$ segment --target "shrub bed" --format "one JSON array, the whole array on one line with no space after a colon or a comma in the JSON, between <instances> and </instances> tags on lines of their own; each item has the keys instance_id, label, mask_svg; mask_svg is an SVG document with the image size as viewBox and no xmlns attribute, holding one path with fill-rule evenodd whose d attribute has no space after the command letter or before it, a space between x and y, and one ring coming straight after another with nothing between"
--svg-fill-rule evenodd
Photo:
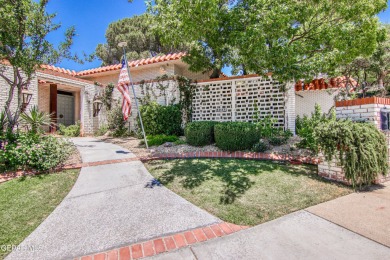
<instances>
[{"instance_id":1,"label":"shrub bed","mask_svg":"<svg viewBox=\"0 0 390 260\"><path fill-rule=\"evenodd\" d=\"M42 170L44 171L52 169L56 167L67 159L72 149L72 144L65 140L56 138L52 136L41 136L31 132L29 133L20 133L12 134L12 138L8 137L8 140L1 140L3 144L0 148L0 167L3 171L8 170L27 169Z\"/></svg>"},{"instance_id":2,"label":"shrub bed","mask_svg":"<svg viewBox=\"0 0 390 260\"><path fill-rule=\"evenodd\" d=\"M183 133L182 124L182 114L180 109L178 105L162 106L155 102L152 102L148 104L141 106L140 109L144 126L145 132L148 135L162 135L160 134L169 135L175 135L179 136ZM138 118L138 128L141 129L140 122Z\"/></svg>"},{"instance_id":3,"label":"shrub bed","mask_svg":"<svg viewBox=\"0 0 390 260\"><path fill-rule=\"evenodd\" d=\"M336 120L338 121L321 122L315 129L314 133L321 152L324 154L326 160L330 161L335 158L339 161L344 170L346 179L350 181L354 187L369 184L377 178L379 174L386 175L389 169L388 160L388 150L386 137L382 132L378 130L374 124L366 123L353 122L349 120Z\"/></svg>"},{"instance_id":4,"label":"shrub bed","mask_svg":"<svg viewBox=\"0 0 390 260\"><path fill-rule=\"evenodd\" d=\"M199 122L194 122L188 123L185 129L185 134L187 143L194 146L203 146L208 145L214 143L214 126L219 122L209 121L197 121Z\"/></svg>"},{"instance_id":5,"label":"shrub bed","mask_svg":"<svg viewBox=\"0 0 390 260\"><path fill-rule=\"evenodd\" d=\"M58 133L67 137L78 137L80 134L80 123L78 122L74 125L66 126L62 124L59 124L59 126Z\"/></svg>"},{"instance_id":6,"label":"shrub bed","mask_svg":"<svg viewBox=\"0 0 390 260\"><path fill-rule=\"evenodd\" d=\"M243 122L223 122L215 125L214 130L214 134L217 147L223 150L232 151L236 151L250 149L257 143L259 142L260 136L259 128L255 124Z\"/></svg>"},{"instance_id":7,"label":"shrub bed","mask_svg":"<svg viewBox=\"0 0 390 260\"><path fill-rule=\"evenodd\" d=\"M109 130L112 136L115 137L121 137L126 136L128 132L127 123L123 119L122 107L121 107L120 103L116 102L118 103L113 104L112 108L108 111L107 116L107 129L106 133Z\"/></svg>"}]
</instances>

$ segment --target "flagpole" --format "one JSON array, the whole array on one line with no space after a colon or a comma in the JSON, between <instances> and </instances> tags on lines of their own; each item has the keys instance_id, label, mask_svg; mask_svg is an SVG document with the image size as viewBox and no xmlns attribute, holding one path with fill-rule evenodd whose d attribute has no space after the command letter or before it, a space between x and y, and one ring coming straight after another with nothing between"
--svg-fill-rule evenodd
<instances>
[{"instance_id":1,"label":"flagpole","mask_svg":"<svg viewBox=\"0 0 390 260\"><path fill-rule=\"evenodd\" d=\"M147 149L149 149L146 136L144 129L141 113L138 105L138 101L136 95L136 94L131 76L130 69L128 65L125 48L127 46L127 42L120 42L118 45L118 46L123 48L123 51L125 63L127 67L127 71L132 89L133 94L135 99L136 106L138 111L138 115L139 117L142 130L144 138L144 141Z\"/></svg>"}]
</instances>

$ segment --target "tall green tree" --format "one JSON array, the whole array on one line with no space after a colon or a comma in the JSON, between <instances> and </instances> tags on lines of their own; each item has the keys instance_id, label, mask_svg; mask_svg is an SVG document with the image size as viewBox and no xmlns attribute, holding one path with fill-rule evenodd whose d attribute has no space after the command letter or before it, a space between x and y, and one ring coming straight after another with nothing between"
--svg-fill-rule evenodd
<instances>
[{"instance_id":1,"label":"tall green tree","mask_svg":"<svg viewBox=\"0 0 390 260\"><path fill-rule=\"evenodd\" d=\"M374 90L379 91L380 94L386 94L386 90L389 90L390 84L390 24L382 24L381 29L382 34L381 37L378 37L378 45L374 52L371 56L365 57L358 57L352 62L346 65L341 67L340 71L345 75L349 75L354 78L363 86L368 90Z\"/></svg>"},{"instance_id":2,"label":"tall green tree","mask_svg":"<svg viewBox=\"0 0 390 260\"><path fill-rule=\"evenodd\" d=\"M170 45L163 45L160 40L160 38L151 28L151 22L153 18L151 15L147 14L127 18L111 23L106 31L106 43L100 44L96 47L96 54L99 59L102 60L102 65L110 65L119 63L123 54L122 50L118 46L118 42L127 42L127 56L128 60L147 58L151 57L151 53L162 54L166 54L170 52L174 52L183 50L183 48L171 48Z\"/></svg>"},{"instance_id":3,"label":"tall green tree","mask_svg":"<svg viewBox=\"0 0 390 260\"><path fill-rule=\"evenodd\" d=\"M193 0L156 0L149 3L148 10L156 16L156 29L161 35L163 41L175 45L185 42L190 46L190 55L184 60L189 63L192 70L199 71L211 69L218 72L223 66L230 65L240 67L245 71L250 71L261 73L272 71L275 76L283 80L313 76L320 72L325 73L333 73L341 63L350 62L359 55L366 56L371 54L376 48L378 35L378 21L376 14L387 7L386 0L332 0L328 1L312 0L213 0L206 1Z\"/></svg>"},{"instance_id":4,"label":"tall green tree","mask_svg":"<svg viewBox=\"0 0 390 260\"><path fill-rule=\"evenodd\" d=\"M357 0L353 1L345 0L324 1L318 0L244 0L237 4L235 13L238 17L239 32L235 42L236 46L239 46L240 54L248 68L258 72L271 71L277 76L283 79L302 78L309 78L319 73L333 74L340 64L350 62L358 56L367 56L374 52L378 41L378 31L379 23L376 15L387 7L387 0Z\"/></svg>"},{"instance_id":5,"label":"tall green tree","mask_svg":"<svg viewBox=\"0 0 390 260\"><path fill-rule=\"evenodd\" d=\"M234 50L232 44L230 44L231 34L234 27L234 16L231 15L230 1L226 0L210 0L206 1L180 0L157 0L153 2L149 2L148 9L155 17L155 29L159 34L163 42L174 46L178 46L182 44L189 46L189 55L182 59L190 65L190 70L197 72L213 71L211 78L218 78L223 67L231 62L231 57L234 56Z\"/></svg>"},{"instance_id":6,"label":"tall green tree","mask_svg":"<svg viewBox=\"0 0 390 260\"><path fill-rule=\"evenodd\" d=\"M33 1L35 0L0 0L0 77L8 84L9 92L4 108L8 123L8 129L12 130L18 121L21 112L22 102L22 90L28 87L33 77L35 71L43 64L54 64L58 62L63 58L68 58L78 60L77 56L72 56L69 50L75 35L75 29L72 27L67 30L65 34L65 39L56 49L46 38L48 34L60 28L60 25L52 22L56 14L50 14L46 12L47 0ZM11 104L16 97L17 101L17 107L16 111L11 111ZM11 67L11 74L7 72Z\"/></svg>"},{"instance_id":7,"label":"tall green tree","mask_svg":"<svg viewBox=\"0 0 390 260\"><path fill-rule=\"evenodd\" d=\"M366 57L360 56L349 63L341 65L338 71L339 75L344 75L346 79L353 79L353 81L347 80L347 83L357 82L358 90L351 93L347 90L351 89L351 86L347 86L344 96L352 95L365 96L384 96L388 94L390 90L390 24L382 24L378 33L378 42L377 47L372 55Z\"/></svg>"}]
</instances>

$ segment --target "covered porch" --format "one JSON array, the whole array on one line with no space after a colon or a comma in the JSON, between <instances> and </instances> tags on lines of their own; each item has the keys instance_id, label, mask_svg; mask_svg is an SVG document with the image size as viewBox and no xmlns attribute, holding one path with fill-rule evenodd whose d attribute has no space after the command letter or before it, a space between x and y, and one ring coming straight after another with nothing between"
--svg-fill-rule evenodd
<instances>
[{"instance_id":1,"label":"covered porch","mask_svg":"<svg viewBox=\"0 0 390 260\"><path fill-rule=\"evenodd\" d=\"M53 114L53 121L57 124L62 124L66 126L72 125L81 120L81 101L80 97L81 93L81 89L78 87L39 80L38 85L38 106L39 110L48 113ZM50 131L54 131L57 129L50 129Z\"/></svg>"},{"instance_id":2,"label":"covered porch","mask_svg":"<svg viewBox=\"0 0 390 260\"><path fill-rule=\"evenodd\" d=\"M88 133L93 133L94 129L95 118L93 116L92 101L93 97L98 91L92 82L80 79L72 78L62 75L53 75L46 70L44 73L38 72L38 102L37 102L39 110L47 113L52 114L52 120L56 125L55 127L47 128L47 132L55 132L60 124L67 126L80 122L81 134Z\"/></svg>"}]
</instances>

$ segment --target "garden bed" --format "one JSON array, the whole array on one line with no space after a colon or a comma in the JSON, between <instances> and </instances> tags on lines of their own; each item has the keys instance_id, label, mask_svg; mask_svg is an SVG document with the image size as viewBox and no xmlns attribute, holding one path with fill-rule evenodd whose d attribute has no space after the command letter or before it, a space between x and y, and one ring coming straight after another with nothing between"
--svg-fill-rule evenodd
<instances>
[{"instance_id":1,"label":"garden bed","mask_svg":"<svg viewBox=\"0 0 390 260\"><path fill-rule=\"evenodd\" d=\"M316 174L316 167L310 166L297 166L265 161L236 160L228 159L189 159L187 160L153 161L145 163L148 170L169 189L198 206L215 215L225 221L240 225L256 225L279 217L289 213L351 193L351 188L324 180Z\"/></svg>"},{"instance_id":2,"label":"garden bed","mask_svg":"<svg viewBox=\"0 0 390 260\"><path fill-rule=\"evenodd\" d=\"M74 146L73 145L69 158L62 164L66 166L69 165L77 165L82 163L82 159L80 153L76 147Z\"/></svg>"},{"instance_id":3,"label":"garden bed","mask_svg":"<svg viewBox=\"0 0 390 260\"><path fill-rule=\"evenodd\" d=\"M180 154L196 152L222 152L222 150L217 147L213 144L199 147L186 144L181 144L177 145L174 143L168 143L158 146L153 146L148 150L145 146L141 144L143 140L132 137L119 138L109 137L98 137L100 140L111 143L116 144L133 152L136 156L140 158L144 158L153 157L154 155L175 154ZM307 149L303 149L297 148L297 144L301 139L297 136L290 138L286 144L278 146L270 146L270 149L264 152L265 154L290 155L294 157L306 157L315 158L315 154ZM185 137L181 137L182 140L185 140Z\"/></svg>"}]
</instances>

